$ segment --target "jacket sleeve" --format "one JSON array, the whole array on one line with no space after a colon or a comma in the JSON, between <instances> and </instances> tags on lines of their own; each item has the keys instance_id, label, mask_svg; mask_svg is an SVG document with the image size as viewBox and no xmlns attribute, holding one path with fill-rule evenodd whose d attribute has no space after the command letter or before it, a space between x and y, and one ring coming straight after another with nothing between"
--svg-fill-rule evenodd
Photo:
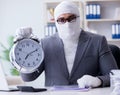
<instances>
[{"instance_id":1,"label":"jacket sleeve","mask_svg":"<svg viewBox=\"0 0 120 95\"><path fill-rule=\"evenodd\" d=\"M99 49L99 65L100 69L99 67L100 71L100 76L97 77L102 81L102 85L100 86L109 86L110 84L110 78L109 74L112 69L118 69L116 62L110 50L110 48L109 48L105 37L103 36L101 41L98 42L100 42L99 46L100 44Z\"/></svg>"}]
</instances>

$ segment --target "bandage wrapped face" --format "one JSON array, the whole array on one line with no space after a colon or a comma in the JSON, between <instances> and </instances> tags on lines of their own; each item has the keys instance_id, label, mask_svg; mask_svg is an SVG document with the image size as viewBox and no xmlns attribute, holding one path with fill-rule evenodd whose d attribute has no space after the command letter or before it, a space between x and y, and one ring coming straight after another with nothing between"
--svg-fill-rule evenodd
<instances>
[{"instance_id":1,"label":"bandage wrapped face","mask_svg":"<svg viewBox=\"0 0 120 95\"><path fill-rule=\"evenodd\" d=\"M69 73L70 75L73 67L76 51L77 49L77 46L80 34L81 29L80 28L80 16L78 8L73 2L69 1L64 1L60 3L55 9L54 14L55 22L58 32L60 38L61 38L64 45L64 49L65 57Z\"/></svg>"},{"instance_id":2,"label":"bandage wrapped face","mask_svg":"<svg viewBox=\"0 0 120 95\"><path fill-rule=\"evenodd\" d=\"M64 39L63 40L67 39L71 39L72 36L72 39L78 39L78 38L80 34L80 17L78 16L80 16L78 8L73 2L69 1L64 1L60 3L55 9L54 14L55 22L60 38ZM65 23L61 23L61 24L56 21L60 18L60 16L63 14L72 14L76 16L76 17L75 21L68 21L68 19Z\"/></svg>"}]
</instances>

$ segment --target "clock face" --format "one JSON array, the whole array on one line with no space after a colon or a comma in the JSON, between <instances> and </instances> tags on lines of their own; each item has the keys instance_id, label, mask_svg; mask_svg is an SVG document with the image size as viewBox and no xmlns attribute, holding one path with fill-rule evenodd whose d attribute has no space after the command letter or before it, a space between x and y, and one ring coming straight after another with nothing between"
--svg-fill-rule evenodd
<instances>
[{"instance_id":1,"label":"clock face","mask_svg":"<svg viewBox=\"0 0 120 95\"><path fill-rule=\"evenodd\" d=\"M29 39L24 39L20 41L15 45L14 49L13 58L15 61L14 66L18 68L16 69L18 69L23 72L31 72L35 70L39 67L43 60L44 55L43 52L41 45L37 42L33 40Z\"/></svg>"}]
</instances>

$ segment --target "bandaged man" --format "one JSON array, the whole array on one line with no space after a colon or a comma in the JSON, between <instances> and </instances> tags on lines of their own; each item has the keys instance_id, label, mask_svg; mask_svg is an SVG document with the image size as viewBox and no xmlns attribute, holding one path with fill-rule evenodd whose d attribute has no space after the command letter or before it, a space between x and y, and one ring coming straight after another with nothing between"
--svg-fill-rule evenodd
<instances>
[{"instance_id":1,"label":"bandaged man","mask_svg":"<svg viewBox=\"0 0 120 95\"><path fill-rule=\"evenodd\" d=\"M100 87L109 86L110 82L109 73L111 69L117 69L117 66L115 61L109 48L105 37L85 31L80 27L80 14L78 8L73 2L67 1L63 1L55 8L54 15L55 22L57 29L58 32L52 36L41 39L42 48L43 48L45 56L43 61L38 70L40 70L29 74L21 73L21 75L24 81L32 81L39 77L40 74L44 71L45 71L45 86L58 86L63 85L61 86L68 85L79 85L80 88L91 87Z\"/></svg>"}]
</instances>

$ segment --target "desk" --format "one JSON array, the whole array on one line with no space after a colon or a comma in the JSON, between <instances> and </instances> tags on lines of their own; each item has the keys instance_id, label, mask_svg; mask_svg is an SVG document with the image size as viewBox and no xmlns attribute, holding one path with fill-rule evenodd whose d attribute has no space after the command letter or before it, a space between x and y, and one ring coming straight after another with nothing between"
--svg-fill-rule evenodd
<instances>
[{"instance_id":1,"label":"desk","mask_svg":"<svg viewBox=\"0 0 120 95\"><path fill-rule=\"evenodd\" d=\"M110 95L112 91L110 91L112 90L108 87L104 88L98 88L90 89L90 90L86 92L82 92L77 90L72 91L74 90L64 91L52 91L38 92L33 93L27 92L22 92L18 91L14 92L0 92L0 95Z\"/></svg>"}]
</instances>

